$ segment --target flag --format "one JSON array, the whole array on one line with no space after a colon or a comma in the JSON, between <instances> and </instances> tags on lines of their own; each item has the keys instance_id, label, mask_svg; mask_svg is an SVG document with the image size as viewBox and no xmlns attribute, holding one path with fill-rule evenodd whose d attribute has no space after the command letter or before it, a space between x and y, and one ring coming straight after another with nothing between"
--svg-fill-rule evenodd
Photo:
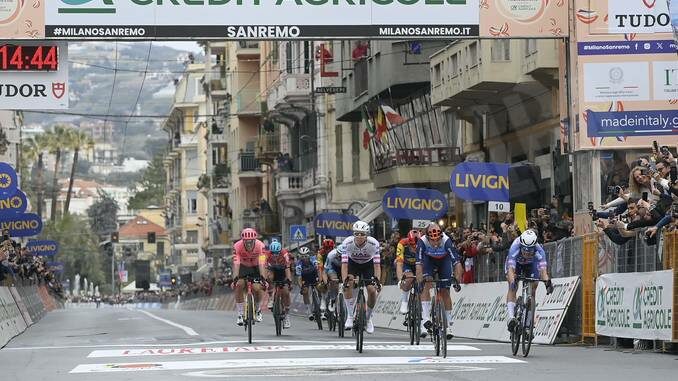
<instances>
[{"instance_id":1,"label":"flag","mask_svg":"<svg viewBox=\"0 0 678 381\"><path fill-rule=\"evenodd\" d=\"M373 134L376 132L375 131L372 119L371 119L366 107L363 107L361 111L362 111L362 117L365 124L366 130L369 131L369 134Z\"/></svg>"},{"instance_id":2,"label":"flag","mask_svg":"<svg viewBox=\"0 0 678 381\"><path fill-rule=\"evenodd\" d=\"M366 151L369 147L369 143L371 138L370 134L366 128L363 133L363 147Z\"/></svg>"},{"instance_id":3,"label":"flag","mask_svg":"<svg viewBox=\"0 0 678 381\"><path fill-rule=\"evenodd\" d=\"M388 130L388 128L386 118L383 109L379 106L376 121L376 137L378 141L381 141L382 137Z\"/></svg>"},{"instance_id":4,"label":"flag","mask_svg":"<svg viewBox=\"0 0 678 381\"><path fill-rule=\"evenodd\" d=\"M406 120L394 110L394 109L387 105L382 105L381 108L382 108L389 125L389 127L392 127L405 123Z\"/></svg>"}]
</instances>

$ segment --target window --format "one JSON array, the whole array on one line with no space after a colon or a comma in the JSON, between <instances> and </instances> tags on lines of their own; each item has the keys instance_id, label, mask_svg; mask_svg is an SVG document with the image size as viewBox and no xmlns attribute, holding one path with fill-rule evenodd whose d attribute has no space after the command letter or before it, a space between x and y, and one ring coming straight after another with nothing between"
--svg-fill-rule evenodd
<instances>
[{"instance_id":1,"label":"window","mask_svg":"<svg viewBox=\"0 0 678 381\"><path fill-rule=\"evenodd\" d=\"M285 48L286 48L285 52L286 58L285 56L286 62L286 72L291 74L293 71L293 59L292 46L292 42L287 42Z\"/></svg>"},{"instance_id":2,"label":"window","mask_svg":"<svg viewBox=\"0 0 678 381\"><path fill-rule=\"evenodd\" d=\"M304 49L303 53L304 57L304 74L309 74L311 69L311 64L312 66L313 62L311 59L311 46L309 42L308 41L304 41Z\"/></svg>"},{"instance_id":3,"label":"window","mask_svg":"<svg viewBox=\"0 0 678 381\"><path fill-rule=\"evenodd\" d=\"M165 249L164 242L156 242L156 255L162 258L163 257L165 256Z\"/></svg>"},{"instance_id":4,"label":"window","mask_svg":"<svg viewBox=\"0 0 678 381\"><path fill-rule=\"evenodd\" d=\"M367 91L368 87L368 63L366 59L362 59L356 62L355 62L353 75L354 81L354 97L359 97L362 93Z\"/></svg>"},{"instance_id":5,"label":"window","mask_svg":"<svg viewBox=\"0 0 678 381\"><path fill-rule=\"evenodd\" d=\"M343 182L343 133L342 135L343 130L342 126L343 125L339 124L335 126L335 140L336 154L337 160L335 161L336 165L336 178L337 182Z\"/></svg>"},{"instance_id":6,"label":"window","mask_svg":"<svg viewBox=\"0 0 678 381\"><path fill-rule=\"evenodd\" d=\"M468 45L468 57L467 66L470 67L474 67L478 65L479 64L478 47L478 42L474 42Z\"/></svg>"},{"instance_id":7,"label":"window","mask_svg":"<svg viewBox=\"0 0 678 381\"><path fill-rule=\"evenodd\" d=\"M535 39L526 39L525 42L525 55L526 57L537 52L537 40Z\"/></svg>"},{"instance_id":8,"label":"window","mask_svg":"<svg viewBox=\"0 0 678 381\"><path fill-rule=\"evenodd\" d=\"M271 52L271 59L272 65L277 66L279 62L279 47L280 43L276 41L272 41L274 42L271 42L272 47Z\"/></svg>"},{"instance_id":9,"label":"window","mask_svg":"<svg viewBox=\"0 0 678 381\"><path fill-rule=\"evenodd\" d=\"M353 181L360 181L360 150L361 148L360 123L351 123L351 132L352 154L352 177Z\"/></svg>"},{"instance_id":10,"label":"window","mask_svg":"<svg viewBox=\"0 0 678 381\"><path fill-rule=\"evenodd\" d=\"M198 154L197 149L188 149L185 151L186 159L186 177L198 177L201 173L200 168L200 164L198 160Z\"/></svg>"},{"instance_id":11,"label":"window","mask_svg":"<svg viewBox=\"0 0 678 381\"><path fill-rule=\"evenodd\" d=\"M198 231L196 230L190 230L186 231L186 243L193 244L199 243L198 242Z\"/></svg>"},{"instance_id":12,"label":"window","mask_svg":"<svg viewBox=\"0 0 678 381\"><path fill-rule=\"evenodd\" d=\"M451 58L451 73L452 77L456 77L460 72L459 61L459 54L453 54Z\"/></svg>"},{"instance_id":13,"label":"window","mask_svg":"<svg viewBox=\"0 0 678 381\"><path fill-rule=\"evenodd\" d=\"M434 64L433 73L433 85L434 87L440 85L441 83L441 64L439 63L435 65Z\"/></svg>"},{"instance_id":14,"label":"window","mask_svg":"<svg viewBox=\"0 0 678 381\"><path fill-rule=\"evenodd\" d=\"M510 48L511 40L507 39L498 39L492 41L491 53L491 57L492 61L510 61Z\"/></svg>"},{"instance_id":15,"label":"window","mask_svg":"<svg viewBox=\"0 0 678 381\"><path fill-rule=\"evenodd\" d=\"M187 194L187 213L190 214L197 214L197 192L195 191L188 191Z\"/></svg>"}]
</instances>

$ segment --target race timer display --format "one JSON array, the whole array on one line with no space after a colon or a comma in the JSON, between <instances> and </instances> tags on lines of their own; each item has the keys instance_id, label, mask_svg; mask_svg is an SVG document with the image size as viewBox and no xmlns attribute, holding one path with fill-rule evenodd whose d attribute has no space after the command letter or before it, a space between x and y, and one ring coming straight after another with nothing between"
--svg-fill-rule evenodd
<instances>
[{"instance_id":1,"label":"race timer display","mask_svg":"<svg viewBox=\"0 0 678 381\"><path fill-rule=\"evenodd\" d=\"M0 44L0 71L54 71L58 70L58 47L54 45L20 45Z\"/></svg>"}]
</instances>

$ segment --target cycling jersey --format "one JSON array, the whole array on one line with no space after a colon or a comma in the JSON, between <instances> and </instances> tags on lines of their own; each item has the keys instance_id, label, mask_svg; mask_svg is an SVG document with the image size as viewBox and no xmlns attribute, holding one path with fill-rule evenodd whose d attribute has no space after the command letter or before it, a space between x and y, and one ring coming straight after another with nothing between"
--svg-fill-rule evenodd
<instances>
[{"instance_id":1,"label":"cycling jersey","mask_svg":"<svg viewBox=\"0 0 678 381\"><path fill-rule=\"evenodd\" d=\"M380 264L380 246L378 241L372 237L368 237L363 245L359 248L355 243L355 237L351 236L345 239L337 249L341 255L342 263L349 263L349 261L359 264L364 264L372 261L375 264Z\"/></svg>"},{"instance_id":2,"label":"cycling jersey","mask_svg":"<svg viewBox=\"0 0 678 381\"><path fill-rule=\"evenodd\" d=\"M341 266L342 262L341 260L341 256L336 249L332 249L327 256L324 265L324 269L327 274L334 273L339 274L341 270Z\"/></svg>"},{"instance_id":3,"label":"cycling jersey","mask_svg":"<svg viewBox=\"0 0 678 381\"><path fill-rule=\"evenodd\" d=\"M290 262L289 253L283 249L278 255L274 255L269 251L266 252L266 265L269 270L276 271L283 271L290 266Z\"/></svg>"},{"instance_id":4,"label":"cycling jersey","mask_svg":"<svg viewBox=\"0 0 678 381\"><path fill-rule=\"evenodd\" d=\"M295 272L296 276L301 276L312 273L317 274L318 263L316 256L310 256L308 260L299 259L296 261Z\"/></svg>"},{"instance_id":5,"label":"cycling jersey","mask_svg":"<svg viewBox=\"0 0 678 381\"><path fill-rule=\"evenodd\" d=\"M417 243L416 254L416 263L420 265L427 256L435 259L441 259L448 256L451 258L453 267L460 262L459 255L454 245L453 240L443 233L441 238L442 244L437 247L433 247L426 236L419 239Z\"/></svg>"},{"instance_id":6,"label":"cycling jersey","mask_svg":"<svg viewBox=\"0 0 678 381\"><path fill-rule=\"evenodd\" d=\"M517 265L525 266L526 265L535 265L540 270L547 268L547 261L546 254L543 248L540 244L536 244L534 251L530 252L525 252L522 248L520 242L520 237L515 239L510 247L506 261L505 271L509 268L516 268Z\"/></svg>"},{"instance_id":7,"label":"cycling jersey","mask_svg":"<svg viewBox=\"0 0 678 381\"><path fill-rule=\"evenodd\" d=\"M316 256L319 268L319 269L323 269L325 260L326 260L327 254L325 251L326 250L322 248L319 250L318 251Z\"/></svg>"},{"instance_id":8,"label":"cycling jersey","mask_svg":"<svg viewBox=\"0 0 678 381\"><path fill-rule=\"evenodd\" d=\"M265 265L266 261L266 256L264 252L265 245L262 241L256 240L252 251L247 251L244 244L244 240L241 239L233 245L234 254L233 259L233 264L239 264L246 267L256 267L260 265Z\"/></svg>"},{"instance_id":9,"label":"cycling jersey","mask_svg":"<svg viewBox=\"0 0 678 381\"><path fill-rule=\"evenodd\" d=\"M416 264L416 248L413 250L409 244L409 239L401 239L397 245L396 256L396 263L405 263L411 265Z\"/></svg>"}]
</instances>

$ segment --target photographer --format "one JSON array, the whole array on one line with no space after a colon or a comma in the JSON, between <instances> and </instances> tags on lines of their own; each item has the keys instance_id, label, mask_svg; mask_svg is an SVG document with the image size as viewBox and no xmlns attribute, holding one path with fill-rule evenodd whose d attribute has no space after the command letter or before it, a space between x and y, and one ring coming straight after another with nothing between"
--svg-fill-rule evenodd
<instances>
[{"instance_id":1,"label":"photographer","mask_svg":"<svg viewBox=\"0 0 678 381\"><path fill-rule=\"evenodd\" d=\"M666 214L655 226L649 228L646 232L646 237L650 238L650 239L656 236L656 233L666 226L673 222L678 221L678 203L674 203L672 206L671 212Z\"/></svg>"}]
</instances>

